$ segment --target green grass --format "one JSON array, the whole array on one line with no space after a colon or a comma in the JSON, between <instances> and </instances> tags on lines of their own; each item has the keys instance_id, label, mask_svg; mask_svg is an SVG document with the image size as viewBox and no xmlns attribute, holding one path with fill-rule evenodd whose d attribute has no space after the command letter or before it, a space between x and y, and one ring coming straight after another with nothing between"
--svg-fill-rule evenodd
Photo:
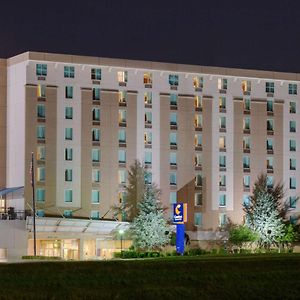
<instances>
[{"instance_id":1,"label":"green grass","mask_svg":"<svg viewBox=\"0 0 300 300\"><path fill-rule=\"evenodd\" d=\"M17 264L0 264L0 299L133 299L153 299L157 300L166 299L300 299L300 255L293 254L272 255L219 256L177 257L140 260L126 260L95 262L37 262Z\"/></svg>"}]
</instances>

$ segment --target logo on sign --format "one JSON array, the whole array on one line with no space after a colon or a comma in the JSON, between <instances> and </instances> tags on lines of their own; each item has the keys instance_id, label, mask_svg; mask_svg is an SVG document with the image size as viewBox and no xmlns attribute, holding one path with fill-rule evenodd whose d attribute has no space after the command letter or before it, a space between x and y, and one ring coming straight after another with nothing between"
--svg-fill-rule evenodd
<instances>
[{"instance_id":1,"label":"logo on sign","mask_svg":"<svg viewBox=\"0 0 300 300\"><path fill-rule=\"evenodd\" d=\"M176 223L184 223L184 205L182 203L178 203L173 205L173 222Z\"/></svg>"}]
</instances>

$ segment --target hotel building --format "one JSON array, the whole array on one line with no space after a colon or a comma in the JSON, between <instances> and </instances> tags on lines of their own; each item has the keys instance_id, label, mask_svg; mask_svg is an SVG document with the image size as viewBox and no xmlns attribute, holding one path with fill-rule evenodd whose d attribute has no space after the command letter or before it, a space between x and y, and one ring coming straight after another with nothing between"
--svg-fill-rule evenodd
<instances>
[{"instance_id":1,"label":"hotel building","mask_svg":"<svg viewBox=\"0 0 300 300\"><path fill-rule=\"evenodd\" d=\"M0 207L3 212L9 207L14 207L15 211L31 209L32 193L29 171L32 151L35 159L37 215L39 219L60 218L102 220L115 218L111 207L124 201L128 167L137 159L144 163L149 173L146 181L156 183L161 190L163 205L170 208L172 203L188 202L188 221L186 228L192 240L209 240L214 238L214 232L230 218L233 222L242 223L244 215L241 205L248 201L254 181L260 173L267 173L269 186L277 182L283 182L290 207L290 215L292 219L300 212L300 207L295 200L300 190L300 154L300 106L298 92L300 74L198 66L44 53L28 52L0 62L0 189L24 187L24 193L15 198L4 192ZM165 217L170 217L170 210Z\"/></svg>"}]
</instances>

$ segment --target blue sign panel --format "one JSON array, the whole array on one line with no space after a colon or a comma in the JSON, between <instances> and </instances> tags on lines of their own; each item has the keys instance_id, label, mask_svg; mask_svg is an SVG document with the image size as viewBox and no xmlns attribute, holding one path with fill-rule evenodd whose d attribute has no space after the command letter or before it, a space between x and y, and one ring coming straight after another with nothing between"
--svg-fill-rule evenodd
<instances>
[{"instance_id":1,"label":"blue sign panel","mask_svg":"<svg viewBox=\"0 0 300 300\"><path fill-rule=\"evenodd\" d=\"M177 253L182 255L184 254L185 242L185 225L183 224L177 224L176 227L176 251Z\"/></svg>"},{"instance_id":2,"label":"blue sign panel","mask_svg":"<svg viewBox=\"0 0 300 300\"><path fill-rule=\"evenodd\" d=\"M180 224L184 223L184 207L183 203L175 203L177 204L173 204L173 222L176 224Z\"/></svg>"}]
</instances>

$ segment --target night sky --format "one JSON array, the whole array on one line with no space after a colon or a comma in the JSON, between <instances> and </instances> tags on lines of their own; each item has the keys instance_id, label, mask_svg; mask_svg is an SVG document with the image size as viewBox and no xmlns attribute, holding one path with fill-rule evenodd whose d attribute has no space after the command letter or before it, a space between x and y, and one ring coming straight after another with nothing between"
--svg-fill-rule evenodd
<instances>
[{"instance_id":1,"label":"night sky","mask_svg":"<svg viewBox=\"0 0 300 300\"><path fill-rule=\"evenodd\" d=\"M295 0L269 1L257 0L239 1L222 0L174 1L129 0L125 1L115 0L73 0L49 0L47 1L6 1L1 4L0 31L1 42L0 47L0 57L6 58L29 50L38 51L107 57L171 62L214 66L235 67L295 72L300 72L300 1Z\"/></svg>"}]
</instances>

